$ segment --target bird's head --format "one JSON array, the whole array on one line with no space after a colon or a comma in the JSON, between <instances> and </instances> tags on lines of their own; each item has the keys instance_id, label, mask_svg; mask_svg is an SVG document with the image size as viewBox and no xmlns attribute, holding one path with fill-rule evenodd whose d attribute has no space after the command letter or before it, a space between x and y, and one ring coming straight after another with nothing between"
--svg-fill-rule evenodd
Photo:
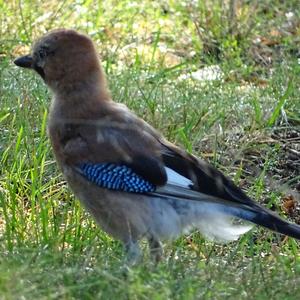
<instances>
[{"instance_id":1,"label":"bird's head","mask_svg":"<svg viewBox=\"0 0 300 300\"><path fill-rule=\"evenodd\" d=\"M43 79L52 90L56 91L56 90L72 88L77 84L83 83L89 80L91 81L100 80L103 75L99 63L98 55L90 38L73 30L63 29L57 29L40 38L34 45L30 54L18 58L13 62L20 67L34 69Z\"/></svg>"}]
</instances>

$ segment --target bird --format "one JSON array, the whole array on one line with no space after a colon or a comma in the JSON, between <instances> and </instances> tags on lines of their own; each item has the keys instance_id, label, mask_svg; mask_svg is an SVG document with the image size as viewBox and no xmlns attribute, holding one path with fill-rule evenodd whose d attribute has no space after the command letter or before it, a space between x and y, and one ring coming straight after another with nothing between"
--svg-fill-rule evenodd
<instances>
[{"instance_id":1,"label":"bird","mask_svg":"<svg viewBox=\"0 0 300 300\"><path fill-rule=\"evenodd\" d=\"M33 45L31 52L14 60L15 65L24 68L32 69L38 73L53 94L48 117L48 133L57 163L72 191L103 230L114 238L122 242L127 253L126 258L128 262L133 264L141 260L142 252L139 245L141 240L148 241L150 257L156 262L160 261L163 255L163 242L174 239L192 230L198 230L204 237L217 242L228 242L236 240L255 225L259 225L278 233L300 240L300 226L285 220L275 213L253 200L220 171L208 163L170 142L159 132L124 105L113 100L108 88L96 47L90 37L72 29L55 29L40 37ZM235 222L241 220L246 222Z\"/></svg>"}]
</instances>

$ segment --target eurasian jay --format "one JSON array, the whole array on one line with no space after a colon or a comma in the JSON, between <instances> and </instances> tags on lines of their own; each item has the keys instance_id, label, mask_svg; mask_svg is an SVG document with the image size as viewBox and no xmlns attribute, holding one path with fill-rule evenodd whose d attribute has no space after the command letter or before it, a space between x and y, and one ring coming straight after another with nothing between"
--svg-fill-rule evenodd
<instances>
[{"instance_id":1,"label":"eurasian jay","mask_svg":"<svg viewBox=\"0 0 300 300\"><path fill-rule=\"evenodd\" d=\"M166 140L157 131L122 104L113 102L106 86L105 76L101 68L96 50L90 38L73 30L59 29L50 32L35 43L31 54L18 58L14 62L17 66L34 69L42 78L52 91L54 95L49 113L48 130L54 153L58 164L71 189L106 232L123 242L127 250L130 261L136 261L140 255L138 241L144 237L148 240L151 254L155 260L159 260L162 253L161 240L175 238L191 229L198 229L204 236L213 240L226 242L234 240L251 229L250 223L257 224L286 235L300 239L300 226L287 222L274 213L252 200L239 188L219 171L207 163L179 148ZM250 221L249 225L243 225L231 222L233 218Z\"/></svg>"}]
</instances>

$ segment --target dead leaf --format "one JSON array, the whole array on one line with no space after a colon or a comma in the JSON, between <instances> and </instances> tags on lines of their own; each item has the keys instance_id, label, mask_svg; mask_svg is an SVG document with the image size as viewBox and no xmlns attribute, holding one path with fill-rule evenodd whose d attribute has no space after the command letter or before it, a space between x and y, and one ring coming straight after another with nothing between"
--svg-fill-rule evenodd
<instances>
[{"instance_id":1,"label":"dead leaf","mask_svg":"<svg viewBox=\"0 0 300 300\"><path fill-rule=\"evenodd\" d=\"M288 215L292 215L294 212L296 208L297 202L294 196L292 195L285 195L282 200L283 200L282 208L284 212L288 214Z\"/></svg>"}]
</instances>

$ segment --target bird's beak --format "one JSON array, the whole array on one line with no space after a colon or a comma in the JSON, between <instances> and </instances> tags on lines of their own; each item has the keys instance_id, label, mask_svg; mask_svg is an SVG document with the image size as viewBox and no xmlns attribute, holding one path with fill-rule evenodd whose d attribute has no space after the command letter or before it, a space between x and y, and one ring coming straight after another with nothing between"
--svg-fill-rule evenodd
<instances>
[{"instance_id":1,"label":"bird's beak","mask_svg":"<svg viewBox=\"0 0 300 300\"><path fill-rule=\"evenodd\" d=\"M14 64L20 67L25 68L32 68L33 66L33 60L31 56L30 55L26 55L21 57L20 57L14 60Z\"/></svg>"}]
</instances>

